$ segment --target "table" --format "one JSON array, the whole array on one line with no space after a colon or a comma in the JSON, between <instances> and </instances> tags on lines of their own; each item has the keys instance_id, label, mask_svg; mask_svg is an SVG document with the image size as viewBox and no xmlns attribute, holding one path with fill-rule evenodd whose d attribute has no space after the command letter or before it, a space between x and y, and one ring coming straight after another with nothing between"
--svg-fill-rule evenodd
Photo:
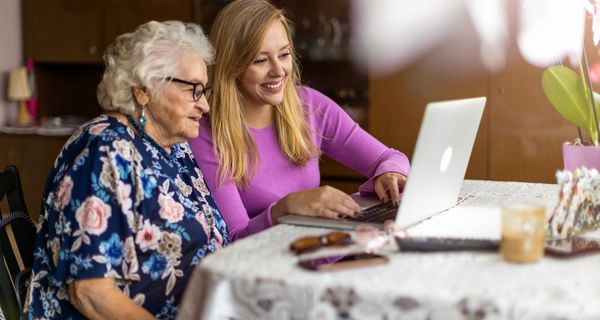
<instances>
[{"instance_id":1,"label":"table","mask_svg":"<svg viewBox=\"0 0 600 320\"><path fill-rule=\"evenodd\" d=\"M532 264L509 264L494 252L414 253L391 253L389 264L329 273L305 271L297 266L298 257L289 252L288 247L292 240L304 235L325 233L325 229L278 225L263 232L237 242L205 258L192 276L180 308L179 319L600 319L600 254L563 259L546 256L540 262ZM549 212L557 198L557 185L508 182L465 181L460 197L469 198L461 204L488 202L490 206L495 206L504 199L534 200L546 204Z\"/></svg>"}]
</instances>

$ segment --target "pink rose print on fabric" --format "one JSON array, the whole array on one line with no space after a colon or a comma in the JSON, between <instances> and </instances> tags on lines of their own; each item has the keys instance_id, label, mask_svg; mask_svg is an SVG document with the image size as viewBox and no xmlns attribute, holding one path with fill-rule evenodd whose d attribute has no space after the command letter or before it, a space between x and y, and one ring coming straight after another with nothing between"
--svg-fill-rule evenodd
<instances>
[{"instance_id":1,"label":"pink rose print on fabric","mask_svg":"<svg viewBox=\"0 0 600 320\"><path fill-rule=\"evenodd\" d=\"M161 233L160 228L156 226L151 224L149 220L145 220L142 229L137 233L135 242L139 245L140 249L144 252L148 250L155 250L158 248L158 244L161 237Z\"/></svg>"},{"instance_id":2,"label":"pink rose print on fabric","mask_svg":"<svg viewBox=\"0 0 600 320\"><path fill-rule=\"evenodd\" d=\"M55 204L57 209L61 210L68 204L71 199L72 190L73 186L73 182L70 176L66 176L61 180L57 193L56 200L56 204Z\"/></svg>"},{"instance_id":3,"label":"pink rose print on fabric","mask_svg":"<svg viewBox=\"0 0 600 320\"><path fill-rule=\"evenodd\" d=\"M111 208L99 198L95 196L89 196L76 211L76 218L81 228L87 233L95 235L101 235L106 230L108 218L111 216Z\"/></svg>"},{"instance_id":4,"label":"pink rose print on fabric","mask_svg":"<svg viewBox=\"0 0 600 320\"><path fill-rule=\"evenodd\" d=\"M174 200L171 196L162 194L160 194L158 200L160 207L159 213L161 217L171 223L177 223L183 219L184 209L182 205Z\"/></svg>"},{"instance_id":5,"label":"pink rose print on fabric","mask_svg":"<svg viewBox=\"0 0 600 320\"><path fill-rule=\"evenodd\" d=\"M131 195L131 189L132 189L131 185L123 183L120 181L118 181L116 192L117 200L120 205L121 205L121 209L124 213L128 213L131 212L132 202L130 195Z\"/></svg>"},{"instance_id":6,"label":"pink rose print on fabric","mask_svg":"<svg viewBox=\"0 0 600 320\"><path fill-rule=\"evenodd\" d=\"M108 123L101 123L93 126L89 128L89 133L93 135L98 135L104 131L110 124Z\"/></svg>"}]
</instances>

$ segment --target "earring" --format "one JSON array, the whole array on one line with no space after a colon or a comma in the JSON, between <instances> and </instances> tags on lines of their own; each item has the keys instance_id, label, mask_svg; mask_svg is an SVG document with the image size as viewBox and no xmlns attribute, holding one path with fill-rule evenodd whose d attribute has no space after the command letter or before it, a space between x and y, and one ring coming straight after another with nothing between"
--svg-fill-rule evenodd
<instances>
[{"instance_id":1,"label":"earring","mask_svg":"<svg viewBox=\"0 0 600 320\"><path fill-rule=\"evenodd\" d=\"M144 127L147 121L147 118L145 114L145 109L146 108L142 107L142 113L139 121L141 126Z\"/></svg>"}]
</instances>

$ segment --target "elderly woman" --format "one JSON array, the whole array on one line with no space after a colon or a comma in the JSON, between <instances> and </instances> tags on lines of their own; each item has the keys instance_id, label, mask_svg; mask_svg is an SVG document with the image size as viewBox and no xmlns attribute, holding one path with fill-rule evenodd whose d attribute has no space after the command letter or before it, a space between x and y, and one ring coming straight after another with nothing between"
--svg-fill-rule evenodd
<instances>
[{"instance_id":1,"label":"elderly woman","mask_svg":"<svg viewBox=\"0 0 600 320\"><path fill-rule=\"evenodd\" d=\"M175 317L180 299L191 272L203 257L226 243L227 230L185 140L198 136L199 121L208 110L207 64L213 61L213 49L199 26L174 21L145 23L132 32L119 36L104 56L105 71L97 92L98 101L107 113L83 125L69 139L56 160L47 180L44 194L43 215L38 233L29 304L29 318L169 319Z\"/></svg>"},{"instance_id":2,"label":"elderly woman","mask_svg":"<svg viewBox=\"0 0 600 320\"><path fill-rule=\"evenodd\" d=\"M288 21L281 10L264 0L238 0L230 3L218 14L211 29L211 36L216 52L216 64L211 71L211 83L215 84L210 119L203 118L200 136L189 143L229 227L231 239L237 239L261 231L277 222L277 218L289 212L333 219L354 215L360 209L350 196L335 188L320 186L319 155L324 154L369 178L360 191L376 193L382 201L396 203L409 171L409 161L405 155L384 145L362 129L333 101L317 91L300 85L299 70Z\"/></svg>"}]
</instances>

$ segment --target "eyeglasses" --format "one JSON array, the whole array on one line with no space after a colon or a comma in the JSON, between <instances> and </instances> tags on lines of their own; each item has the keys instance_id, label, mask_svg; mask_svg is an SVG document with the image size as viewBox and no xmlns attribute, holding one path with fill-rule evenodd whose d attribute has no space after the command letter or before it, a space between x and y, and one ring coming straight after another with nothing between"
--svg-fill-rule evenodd
<instances>
[{"instance_id":1,"label":"eyeglasses","mask_svg":"<svg viewBox=\"0 0 600 320\"><path fill-rule=\"evenodd\" d=\"M199 101L204 94L207 100L210 98L212 92L212 88L208 87L205 87L204 84L200 83L196 83L187 81L172 77L167 77L166 80L183 84L190 85L193 87L192 93L192 97L195 102Z\"/></svg>"},{"instance_id":2,"label":"eyeglasses","mask_svg":"<svg viewBox=\"0 0 600 320\"><path fill-rule=\"evenodd\" d=\"M352 239L350 234L343 232L331 232L321 236L311 236L300 238L296 240L291 244L290 249L297 254L307 253L318 249L322 247L333 246L345 246L353 243Z\"/></svg>"}]
</instances>

